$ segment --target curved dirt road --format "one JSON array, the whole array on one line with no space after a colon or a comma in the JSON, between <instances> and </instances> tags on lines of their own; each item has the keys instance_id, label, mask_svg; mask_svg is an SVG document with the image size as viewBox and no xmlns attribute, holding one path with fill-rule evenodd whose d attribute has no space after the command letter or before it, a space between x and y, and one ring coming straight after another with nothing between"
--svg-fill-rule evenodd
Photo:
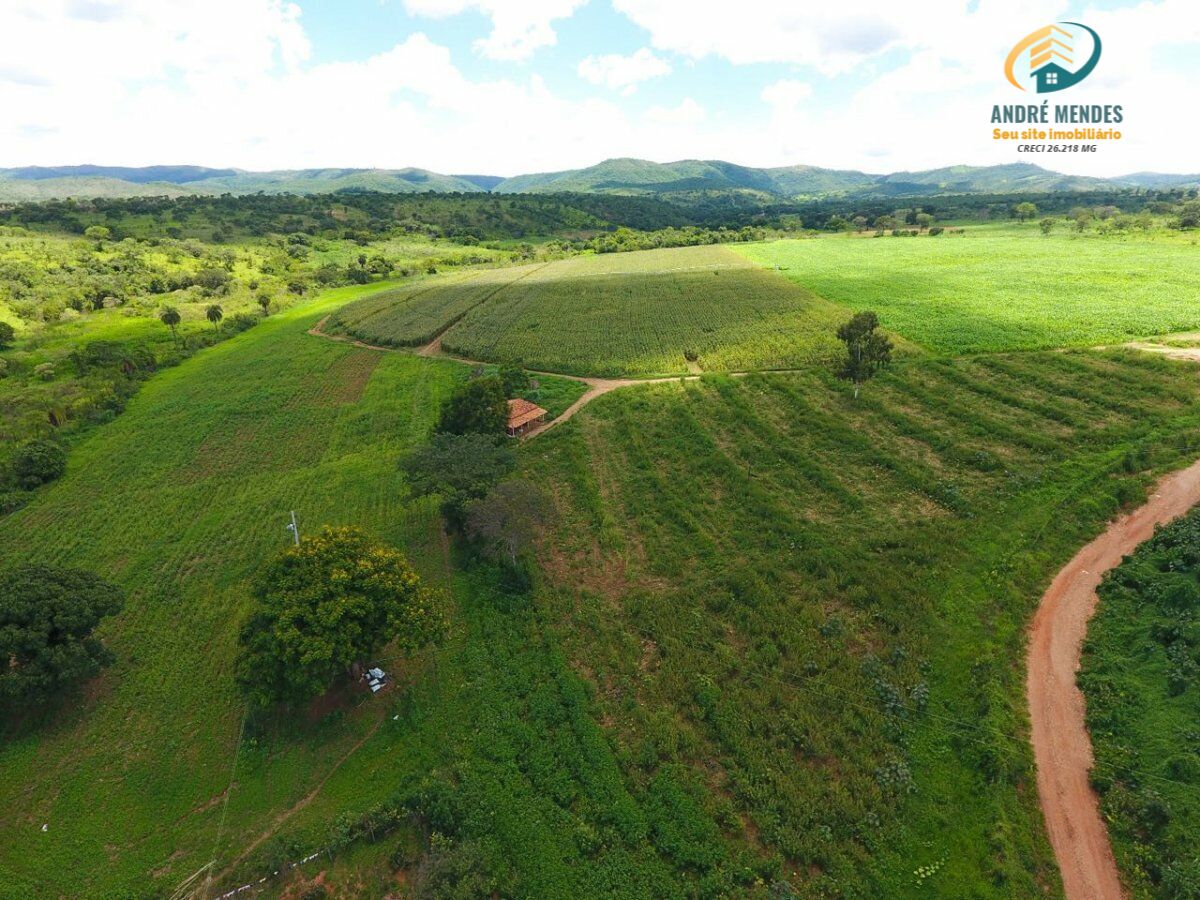
<instances>
[{"instance_id":1,"label":"curved dirt road","mask_svg":"<svg viewBox=\"0 0 1200 900\"><path fill-rule=\"evenodd\" d=\"M1094 756L1085 723L1085 702L1075 682L1087 623L1097 604L1096 589L1106 571L1119 564L1124 556L1153 534L1154 526L1180 516L1200 501L1200 461L1161 480L1144 506L1112 522L1104 533L1087 545L1060 571L1044 595L1033 621L1027 657L1027 686L1039 796L1050 840L1059 864L1067 900L1117 900L1122 897L1121 884L1109 840L1089 778Z\"/></svg>"}]
</instances>

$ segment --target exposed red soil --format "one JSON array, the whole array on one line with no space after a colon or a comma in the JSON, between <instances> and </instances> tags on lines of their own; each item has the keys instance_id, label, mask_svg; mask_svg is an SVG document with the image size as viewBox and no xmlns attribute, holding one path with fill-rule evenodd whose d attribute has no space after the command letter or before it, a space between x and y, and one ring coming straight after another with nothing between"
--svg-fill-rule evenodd
<instances>
[{"instance_id":1,"label":"exposed red soil","mask_svg":"<svg viewBox=\"0 0 1200 900\"><path fill-rule=\"evenodd\" d=\"M1069 900L1114 900L1123 896L1120 878L1096 796L1088 779L1094 760L1085 720L1085 700L1075 681L1088 621L1098 602L1096 590L1104 574L1153 534L1155 526L1181 516L1200 501L1200 461L1161 480L1144 506L1113 521L1101 535L1083 548L1057 575L1043 597L1032 624L1027 657L1027 687L1039 794L1048 833L1061 871L1065 894Z\"/></svg>"}]
</instances>

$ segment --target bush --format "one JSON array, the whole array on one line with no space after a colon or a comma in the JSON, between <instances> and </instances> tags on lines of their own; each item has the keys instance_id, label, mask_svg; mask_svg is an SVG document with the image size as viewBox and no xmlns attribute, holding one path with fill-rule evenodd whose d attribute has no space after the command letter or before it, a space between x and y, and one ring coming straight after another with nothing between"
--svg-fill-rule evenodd
<instances>
[{"instance_id":1,"label":"bush","mask_svg":"<svg viewBox=\"0 0 1200 900\"><path fill-rule=\"evenodd\" d=\"M55 480L63 475L66 469L67 460L65 451L56 443L42 439L36 439L22 444L13 455L11 463L12 474L17 485L27 490Z\"/></svg>"}]
</instances>

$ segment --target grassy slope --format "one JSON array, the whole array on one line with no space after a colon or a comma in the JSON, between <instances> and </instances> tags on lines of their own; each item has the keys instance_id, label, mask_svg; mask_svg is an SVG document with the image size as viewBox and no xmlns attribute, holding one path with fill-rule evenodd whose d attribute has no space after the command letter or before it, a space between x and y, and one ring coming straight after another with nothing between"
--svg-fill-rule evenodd
<instances>
[{"instance_id":1,"label":"grassy slope","mask_svg":"<svg viewBox=\"0 0 1200 900\"><path fill-rule=\"evenodd\" d=\"M323 718L302 715L242 726L242 708L230 675L237 630L246 609L246 582L265 556L284 546L286 511L295 508L306 531L326 522L359 524L405 548L430 578L448 578L431 503L409 503L395 463L404 450L426 433L443 394L467 369L452 363L358 349L303 334L320 316L363 290L345 289L280 315L152 380L116 421L97 430L73 450L68 474L0 528L0 560L39 559L86 566L117 580L131 593L125 611L104 630L119 662L49 722L7 723L0 752L0 897L164 895L212 859L225 887L260 876L281 846L284 860L327 845L339 824L434 778L452 797L456 833L483 846L505 886L525 896L578 896L602 884L628 896L679 894L676 870L649 833L666 812L630 795L585 691L527 598L503 593L486 570L460 576L450 583L460 607L446 650L414 663L384 660L404 685L397 693L364 703L354 696ZM394 843L352 851L360 865L347 874L357 896L383 896L395 883L385 863ZM752 872L731 859L720 876L726 886ZM243 852L260 838L269 838L243 860Z\"/></svg>"},{"instance_id":2,"label":"grassy slope","mask_svg":"<svg viewBox=\"0 0 1200 900\"><path fill-rule=\"evenodd\" d=\"M1124 355L1048 354L940 362L910 361L868 387L860 403L826 377L777 375L641 388L602 397L571 423L530 446L525 468L552 487L564 518L539 551L549 575L539 598L575 666L591 679L631 780L650 790L663 773L689 786L726 839L781 857L785 872L808 894L963 896L1027 896L1056 889L1057 874L1042 835L1025 732L1021 661L1026 620L1051 573L1125 501L1136 501L1145 477L1125 473L1174 466L1193 455L1200 411L1192 370L1159 360ZM702 873L723 842L697 828L677 851Z\"/></svg>"},{"instance_id":3,"label":"grassy slope","mask_svg":"<svg viewBox=\"0 0 1200 900\"><path fill-rule=\"evenodd\" d=\"M1194 854L1200 838L1200 560L1196 557L1200 535L1200 512L1194 512L1160 531L1108 577L1100 589L1101 603L1089 629L1079 681L1088 703L1088 720L1098 761L1093 773L1122 874L1135 896L1193 896L1200 888L1200 868Z\"/></svg>"},{"instance_id":4,"label":"grassy slope","mask_svg":"<svg viewBox=\"0 0 1200 900\"><path fill-rule=\"evenodd\" d=\"M685 349L698 351L702 368L720 371L797 366L832 355L834 322L841 314L837 307L771 273L753 268L725 246L706 246L578 257L538 266L501 270L390 300L374 299L351 306L339 317L342 329L368 341L407 344L424 343L440 329L457 322L443 335L443 350L470 358L487 360L520 359L530 368L584 375L644 375L686 373Z\"/></svg>"},{"instance_id":5,"label":"grassy slope","mask_svg":"<svg viewBox=\"0 0 1200 900\"><path fill-rule=\"evenodd\" d=\"M0 750L0 805L12 812L0 824L0 884L41 883L72 895L192 871L211 853L242 709L229 676L237 625L246 608L245 582L263 556L282 546L287 509L297 508L305 529L327 522L358 522L414 551L432 567L435 515L428 506L406 507L394 463L399 451L422 435L456 367L376 354L305 337L302 326L325 307L362 291L342 290L320 302L287 312L151 381L115 422L99 430L73 452L67 476L5 522L0 534L0 557L42 559L90 567L121 582L131 593L125 613L109 628L108 638L120 662L89 690L89 702L45 731L8 740ZM280 742L269 771L241 782L229 808L224 840L232 839L270 811L293 801L370 722L354 715L317 738L292 745ZM249 795L257 808L242 808Z\"/></svg>"},{"instance_id":6,"label":"grassy slope","mask_svg":"<svg viewBox=\"0 0 1200 900\"><path fill-rule=\"evenodd\" d=\"M1194 300L1200 281L1196 247L1178 235L1110 237L1078 236L1061 231L1045 238L1033 225L972 228L961 234L913 238L834 236L818 239L739 246L736 251L762 264L782 266L788 278L825 298L854 308L876 310L884 324L928 349L944 353L1098 345L1197 327L1200 319Z\"/></svg>"}]
</instances>

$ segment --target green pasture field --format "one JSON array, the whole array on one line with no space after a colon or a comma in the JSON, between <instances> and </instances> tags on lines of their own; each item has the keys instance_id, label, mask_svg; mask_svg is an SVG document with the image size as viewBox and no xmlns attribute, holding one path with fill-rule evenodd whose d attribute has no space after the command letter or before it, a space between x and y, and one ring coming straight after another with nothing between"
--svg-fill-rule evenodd
<instances>
[{"instance_id":1,"label":"green pasture field","mask_svg":"<svg viewBox=\"0 0 1200 900\"><path fill-rule=\"evenodd\" d=\"M1074 352L905 360L867 386L856 403L848 386L823 373L703 377L699 382L658 384L612 392L523 451L526 475L550 486L560 515L537 552L545 576L537 597L575 669L587 674L629 780L645 792L681 798L669 835L672 858L702 880L725 865L732 846L773 861L802 896L1031 897L1060 892L1056 866L1043 832L1027 735L1022 669L1027 621L1052 574L1121 507L1139 502L1150 474L1192 460L1200 443L1200 397L1191 366L1126 351Z\"/></svg>"},{"instance_id":2,"label":"green pasture field","mask_svg":"<svg viewBox=\"0 0 1200 900\"><path fill-rule=\"evenodd\" d=\"M213 856L221 857L317 783L337 758L373 724L375 710L358 710L291 740L267 734L239 759L236 790L224 804L243 716L231 669L239 623L247 608L246 582L266 557L286 545L286 513L295 508L305 531L326 523L358 523L408 549L428 572L441 570L436 511L427 503L408 504L395 464L401 451L422 437L461 367L356 349L304 335L306 322L364 289L345 289L278 316L150 380L118 419L95 431L71 452L68 474L0 525L0 560L34 559L87 567L117 581L130 593L125 610L104 635L119 661L88 689L83 705L40 727L7 729L0 755L0 895L127 896L145 891L160 895Z\"/></svg>"},{"instance_id":3,"label":"green pasture field","mask_svg":"<svg viewBox=\"0 0 1200 900\"><path fill-rule=\"evenodd\" d=\"M1099 590L1100 603L1089 627L1078 681L1087 701L1087 719L1097 761L1091 777L1099 792L1114 852L1127 888L1134 897L1188 897L1200 893L1200 867L1195 854L1200 841L1200 556L1200 511L1195 511L1161 529L1108 576Z\"/></svg>"},{"instance_id":4,"label":"green pasture field","mask_svg":"<svg viewBox=\"0 0 1200 900\"><path fill-rule=\"evenodd\" d=\"M118 661L57 711L0 726L0 896L162 897L210 864L215 891L238 885L337 840L344 823L411 793L448 795L436 819L440 831L478 848L504 889L525 896L581 896L603 884L623 896L681 895L679 872L649 834L669 812L629 793L582 681L570 667L527 596L510 594L486 567L451 576L434 500L411 500L397 463L428 432L449 389L470 370L456 363L367 350L305 334L320 318L367 289L350 287L286 311L150 380L115 421L94 430L72 448L67 474L0 523L0 563L37 560L87 567L121 584L129 594L125 610L102 630ZM351 691L281 718L248 721L232 676L238 628L249 608L248 582L269 557L287 545L286 516L295 508L304 533L328 524L355 524L405 549L426 577L449 588L456 604L448 646L415 660L381 659L399 682L396 692L372 699ZM348 850L347 890L361 897L383 897L397 885L388 861L410 834L386 834L387 843ZM753 876L755 868L730 865L722 876L727 887Z\"/></svg>"},{"instance_id":5,"label":"green pasture field","mask_svg":"<svg viewBox=\"0 0 1200 900\"><path fill-rule=\"evenodd\" d=\"M783 274L814 294L856 310L873 309L886 327L938 354L1101 345L1194 328L1200 324L1200 248L1179 234L1078 235L1061 228L1045 237L1034 223L1023 225L972 227L958 233L913 237L840 235L737 246L734 252L765 266L780 267Z\"/></svg>"},{"instance_id":6,"label":"green pasture field","mask_svg":"<svg viewBox=\"0 0 1200 900\"><path fill-rule=\"evenodd\" d=\"M756 268L724 246L702 246L577 257L533 266L496 270L433 288L353 304L339 316L335 326L366 341L401 345L425 343L442 330L443 351L485 361L519 360L532 369L580 375L629 376L687 373L686 350L696 351L702 370L730 371L763 368L788 368L831 359L837 349L833 334L842 310L771 272Z\"/></svg>"},{"instance_id":7,"label":"green pasture field","mask_svg":"<svg viewBox=\"0 0 1200 900\"><path fill-rule=\"evenodd\" d=\"M1026 740L1021 660L1027 619L1051 573L1158 473L1193 457L1200 442L1200 388L1189 364L1123 351L997 355L948 360L904 356L855 400L825 369L623 387L520 450L522 472L551 491L559 516L538 540L533 590L517 589L443 540L434 499L412 500L398 464L430 431L441 401L470 370L455 362L360 348L305 333L327 315L392 314L367 287L339 289L290 308L148 380L120 415L72 444L67 474L0 523L0 563L35 560L88 567L128 590L126 609L102 630L118 661L60 710L0 725L0 896L165 896L208 864L224 890L332 843L378 804L418 795L434 810L438 832L488 861L495 893L507 896L779 896L786 880L804 895L895 896L1027 896L1060 890L1040 820ZM446 647L409 661L386 657L399 689L374 699L348 691L290 715L248 720L231 673L253 574L289 540L283 526L293 508L303 530L352 523L400 547L453 599L452 633ZM537 290L550 263L479 304L449 331L569 309L579 315L608 298L645 325L637 346L531 341L544 356L630 372L668 358L664 334L705 334L696 324L736 313L749 323L711 336L714 357L740 368L764 322L796 324L779 334L778 354L802 362L846 312L719 248L689 248L670 277L736 281L750 293L691 291L707 314L665 323L666 299L642 303L629 282L657 284L666 251L580 258L534 302L506 294ZM407 831L311 864L351 896L382 897L397 887L390 865ZM581 386L544 377L545 407L565 408ZM411 286L468 285L472 277L437 277Z\"/></svg>"}]
</instances>

